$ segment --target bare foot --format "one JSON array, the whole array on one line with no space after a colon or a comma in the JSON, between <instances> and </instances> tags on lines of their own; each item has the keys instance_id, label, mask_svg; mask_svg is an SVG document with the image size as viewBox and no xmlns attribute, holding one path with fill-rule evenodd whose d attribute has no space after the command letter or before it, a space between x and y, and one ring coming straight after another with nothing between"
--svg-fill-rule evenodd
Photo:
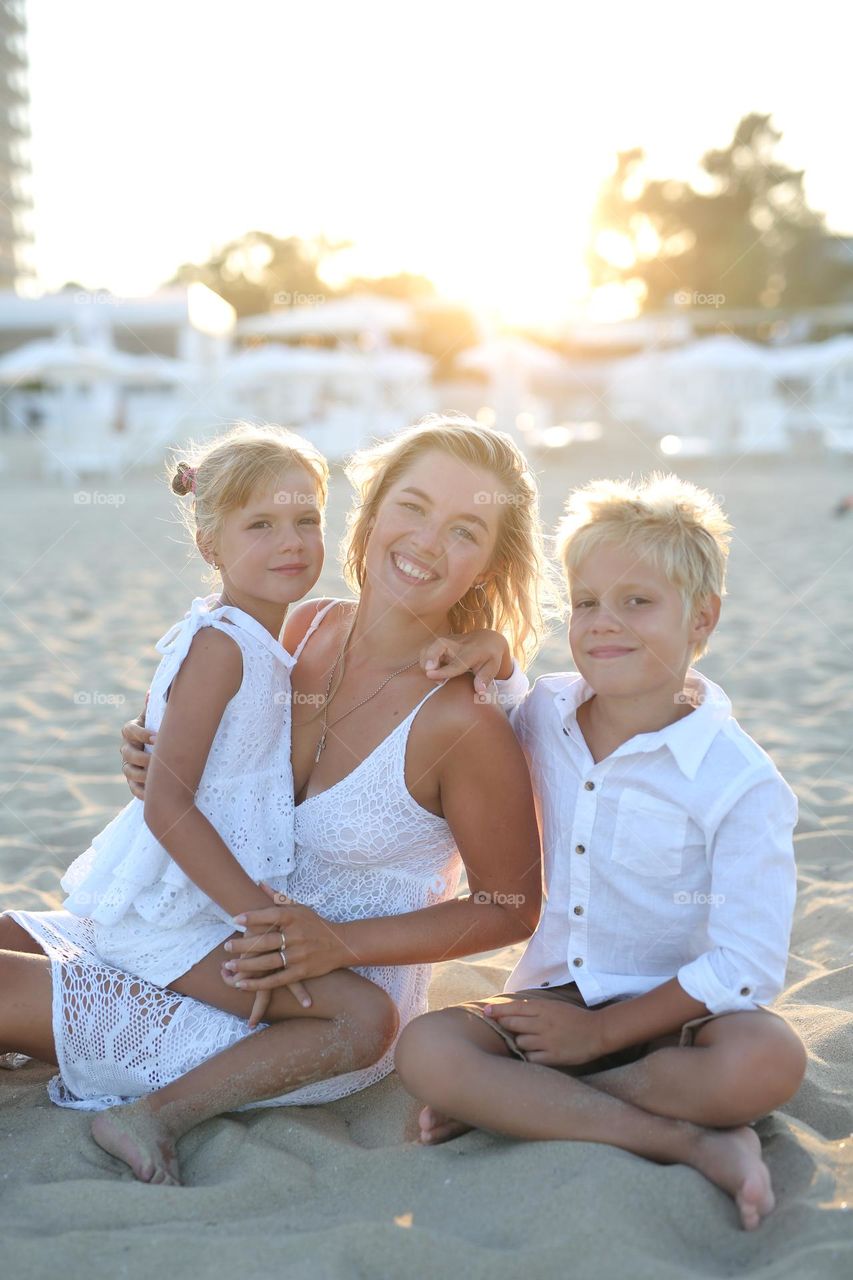
<instances>
[{"instance_id":1,"label":"bare foot","mask_svg":"<svg viewBox=\"0 0 853 1280\"><path fill-rule=\"evenodd\" d=\"M91 1137L106 1152L127 1164L137 1179L147 1183L161 1185L181 1185L178 1160L172 1136L143 1101L109 1109L98 1114L92 1122Z\"/></svg>"},{"instance_id":2,"label":"bare foot","mask_svg":"<svg viewBox=\"0 0 853 1280\"><path fill-rule=\"evenodd\" d=\"M449 1140L471 1130L473 1126L469 1125L446 1116L430 1106L425 1106L419 1114L420 1135L419 1140L423 1145L435 1145Z\"/></svg>"},{"instance_id":3,"label":"bare foot","mask_svg":"<svg viewBox=\"0 0 853 1280\"><path fill-rule=\"evenodd\" d=\"M769 1171L762 1158L760 1140L752 1128L743 1127L735 1129L716 1131L703 1131L696 1140L697 1159L691 1162L695 1168L728 1193L735 1199L743 1228L753 1231L775 1206Z\"/></svg>"}]
</instances>

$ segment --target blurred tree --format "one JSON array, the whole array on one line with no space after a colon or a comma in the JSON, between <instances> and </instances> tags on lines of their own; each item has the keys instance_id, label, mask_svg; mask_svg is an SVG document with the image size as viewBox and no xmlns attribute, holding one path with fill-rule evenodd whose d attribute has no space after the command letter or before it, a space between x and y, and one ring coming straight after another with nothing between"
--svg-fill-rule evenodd
<instances>
[{"instance_id":1,"label":"blurred tree","mask_svg":"<svg viewBox=\"0 0 853 1280\"><path fill-rule=\"evenodd\" d=\"M319 268L334 253L351 246L348 242L332 242L321 236L307 241L295 236L281 239L267 232L251 231L226 244L203 264L182 264L166 284L171 285L200 281L225 298L241 317L279 309L327 297L334 292L320 277Z\"/></svg>"},{"instance_id":2,"label":"blurred tree","mask_svg":"<svg viewBox=\"0 0 853 1280\"><path fill-rule=\"evenodd\" d=\"M435 287L429 279L423 276L407 272L401 272L396 275L372 278L368 277L354 277L347 281L345 293L371 293L386 297L403 301L415 302L435 296Z\"/></svg>"},{"instance_id":3,"label":"blurred tree","mask_svg":"<svg viewBox=\"0 0 853 1280\"><path fill-rule=\"evenodd\" d=\"M752 113L742 118L728 147L707 152L701 159L708 191L699 191L683 180L648 178L643 148L618 153L615 170L601 188L594 216L588 262L593 287L614 283L629 286L643 310L654 310L680 302L690 305L694 295L721 295L724 305L751 307L796 306L826 303L853 295L853 253L840 262L822 215L809 208L803 190L803 171L792 170L775 160L773 153L782 135L771 124L771 116Z\"/></svg>"}]
</instances>

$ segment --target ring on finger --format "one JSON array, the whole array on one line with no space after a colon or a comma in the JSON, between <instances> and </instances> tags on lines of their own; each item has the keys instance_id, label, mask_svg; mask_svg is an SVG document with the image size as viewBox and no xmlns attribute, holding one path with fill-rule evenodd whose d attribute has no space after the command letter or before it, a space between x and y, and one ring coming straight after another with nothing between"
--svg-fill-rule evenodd
<instances>
[{"instance_id":1,"label":"ring on finger","mask_svg":"<svg viewBox=\"0 0 853 1280\"><path fill-rule=\"evenodd\" d=\"M287 963L285 951L286 947L286 940L284 931L280 929L281 945L279 952L282 958L283 968L287 968Z\"/></svg>"}]
</instances>

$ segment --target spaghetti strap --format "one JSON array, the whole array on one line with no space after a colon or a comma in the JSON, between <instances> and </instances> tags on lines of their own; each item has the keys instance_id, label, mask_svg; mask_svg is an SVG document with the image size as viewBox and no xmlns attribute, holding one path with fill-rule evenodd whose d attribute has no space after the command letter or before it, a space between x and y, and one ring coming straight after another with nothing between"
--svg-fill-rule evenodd
<instances>
[{"instance_id":1,"label":"spaghetti strap","mask_svg":"<svg viewBox=\"0 0 853 1280\"><path fill-rule=\"evenodd\" d=\"M317 610L309 626L298 645L293 655L294 662L298 660L307 642L317 629L324 618L337 604L346 603L352 603L344 599L333 599L322 608Z\"/></svg>"}]
</instances>

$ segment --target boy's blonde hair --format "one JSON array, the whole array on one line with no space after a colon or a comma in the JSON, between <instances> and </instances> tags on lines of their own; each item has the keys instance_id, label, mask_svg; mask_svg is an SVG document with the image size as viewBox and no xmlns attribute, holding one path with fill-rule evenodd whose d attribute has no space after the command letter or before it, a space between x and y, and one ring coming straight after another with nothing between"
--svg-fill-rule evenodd
<instances>
[{"instance_id":1,"label":"boy's blonde hair","mask_svg":"<svg viewBox=\"0 0 853 1280\"><path fill-rule=\"evenodd\" d=\"M625 546L640 556L648 556L681 595L685 619L693 616L698 606L711 595L724 596L731 526L713 494L671 473L656 472L638 482L606 480L594 481L571 493L555 536L555 549L569 580L577 576L580 564L590 552L605 544ZM707 651L706 641L694 648L693 661Z\"/></svg>"},{"instance_id":2,"label":"boy's blonde hair","mask_svg":"<svg viewBox=\"0 0 853 1280\"><path fill-rule=\"evenodd\" d=\"M407 429L355 455L345 468L357 494L358 502L350 514L343 549L344 576L350 588L357 592L364 586L367 545L373 521L387 491L419 457L430 451L439 451L469 465L490 471L496 479L496 492L487 496L499 500L501 509L498 536L489 566L491 577L481 586L473 586L448 614L453 633L464 633L487 627L503 633L515 658L526 667L539 648L546 619L559 612L559 594L555 577L546 559L539 517L538 487L524 457L508 434L489 429L460 414L432 414Z\"/></svg>"},{"instance_id":3,"label":"boy's blonde hair","mask_svg":"<svg viewBox=\"0 0 853 1280\"><path fill-rule=\"evenodd\" d=\"M272 483L283 470L301 467L314 479L321 512L327 500L329 469L325 458L311 443L285 428L271 424L257 425L240 421L222 435L201 444L192 443L178 453L167 467L171 489L178 495L194 495L193 508L182 507L182 515L189 532L201 546L213 547L221 531L224 520L229 513L246 505L255 489L263 483Z\"/></svg>"}]
</instances>

